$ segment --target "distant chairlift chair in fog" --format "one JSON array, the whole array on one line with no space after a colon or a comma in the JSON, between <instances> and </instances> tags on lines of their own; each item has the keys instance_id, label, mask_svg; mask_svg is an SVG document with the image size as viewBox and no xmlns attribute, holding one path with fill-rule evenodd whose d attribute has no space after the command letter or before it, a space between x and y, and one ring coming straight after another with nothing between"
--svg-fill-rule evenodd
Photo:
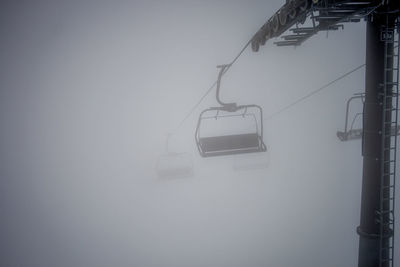
<instances>
[{"instance_id":1,"label":"distant chairlift chair in fog","mask_svg":"<svg viewBox=\"0 0 400 267\"><path fill-rule=\"evenodd\" d=\"M340 141L348 141L352 140L361 139L363 135L363 125L359 128L354 129L354 125L357 119L361 117L361 119L363 124L363 111L355 114L350 125L349 124L349 114L350 106L353 100L358 99L362 101L363 106L364 108L364 104L365 94L356 94L347 101L346 114L344 131L338 131L337 133L337 137L338 137ZM392 127L391 132L392 130L392 133L396 132L398 136L399 134L400 136L400 127L394 128L396 127Z\"/></svg>"},{"instance_id":2,"label":"distant chairlift chair in fog","mask_svg":"<svg viewBox=\"0 0 400 267\"><path fill-rule=\"evenodd\" d=\"M340 141L346 141L358 139L361 139L363 134L363 127L354 129L354 125L357 119L361 117L361 120L363 120L363 112L359 112L355 114L349 127L349 116L350 104L351 104L353 100L360 99L362 102L364 108L364 98L365 98L364 94L356 94L350 98L347 102L346 111L345 124L344 131L338 131L337 133L337 137L338 137Z\"/></svg>"},{"instance_id":3,"label":"distant chairlift chair in fog","mask_svg":"<svg viewBox=\"0 0 400 267\"><path fill-rule=\"evenodd\" d=\"M170 135L168 134L166 144L166 152L158 158L156 165L156 171L159 178L171 179L176 178L185 178L193 176L193 163L191 154L187 153L183 153L171 152L169 146Z\"/></svg>"},{"instance_id":4,"label":"distant chairlift chair in fog","mask_svg":"<svg viewBox=\"0 0 400 267\"><path fill-rule=\"evenodd\" d=\"M239 154L257 152L266 152L266 147L263 140L263 125L262 108L257 105L238 105L235 103L225 103L221 101L219 96L221 80L222 76L229 65L216 66L220 69L217 82L216 96L217 102L222 106L218 107L212 107L202 111L199 117L195 133L195 139L200 155L204 157ZM214 127L209 127L210 124L214 124Z\"/></svg>"}]
</instances>

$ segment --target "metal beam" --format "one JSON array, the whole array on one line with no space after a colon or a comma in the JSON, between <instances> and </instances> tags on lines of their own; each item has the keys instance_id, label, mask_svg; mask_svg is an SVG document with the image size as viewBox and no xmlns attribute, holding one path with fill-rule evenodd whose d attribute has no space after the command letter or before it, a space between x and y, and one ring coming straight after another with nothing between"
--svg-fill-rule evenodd
<instances>
[{"instance_id":1,"label":"metal beam","mask_svg":"<svg viewBox=\"0 0 400 267\"><path fill-rule=\"evenodd\" d=\"M285 4L267 20L261 28L257 31L252 40L252 49L255 52L270 39L275 37L279 37L289 29L296 34L296 31L306 34L295 41L287 42L287 39L275 42L277 46L290 45L297 46L312 36L320 31L336 30L343 27L342 23L354 22L358 22L365 17L382 4L382 0L359 1L317 0L287 0ZM305 27L301 26L308 20L313 27Z\"/></svg>"}]
</instances>

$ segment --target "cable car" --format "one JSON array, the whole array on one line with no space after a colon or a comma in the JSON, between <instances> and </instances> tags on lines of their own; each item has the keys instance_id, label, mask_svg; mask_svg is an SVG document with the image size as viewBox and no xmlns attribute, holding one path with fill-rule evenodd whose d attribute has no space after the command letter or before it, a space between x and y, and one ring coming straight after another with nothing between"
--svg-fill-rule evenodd
<instances>
[{"instance_id":1,"label":"cable car","mask_svg":"<svg viewBox=\"0 0 400 267\"><path fill-rule=\"evenodd\" d=\"M193 176L193 163L191 154L184 152L180 153L174 152L169 151L169 142L170 136L168 134L166 144L166 153L160 156L157 161L156 166L156 171L159 178L171 179L174 178L185 178Z\"/></svg>"},{"instance_id":2,"label":"cable car","mask_svg":"<svg viewBox=\"0 0 400 267\"><path fill-rule=\"evenodd\" d=\"M363 112L359 112L354 115L351 123L349 126L349 116L350 104L351 104L353 100L360 99L362 102L363 107L364 105L364 101L365 95L363 94L355 94L354 96L350 98L347 102L346 112L345 123L344 131L338 131L337 133L337 137L338 137L340 141L346 141L358 139L361 139L363 134L363 130L362 126L357 128L354 127L355 123L358 119L363 117Z\"/></svg>"},{"instance_id":3,"label":"cable car","mask_svg":"<svg viewBox=\"0 0 400 267\"><path fill-rule=\"evenodd\" d=\"M238 105L235 103L223 103L219 97L221 80L222 76L229 65L219 65L220 69L217 82L216 99L221 106L217 107L212 107L202 111L199 117L195 133L195 138L198 150L202 157L218 156L257 152L266 152L266 147L263 140L263 121L262 108L256 104L246 105Z\"/></svg>"}]
</instances>

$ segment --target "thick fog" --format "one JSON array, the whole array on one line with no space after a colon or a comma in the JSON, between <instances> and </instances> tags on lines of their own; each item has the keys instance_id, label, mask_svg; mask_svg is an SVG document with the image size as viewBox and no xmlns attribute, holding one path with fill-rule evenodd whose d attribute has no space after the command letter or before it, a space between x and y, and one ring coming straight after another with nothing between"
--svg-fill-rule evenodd
<instances>
[{"instance_id":1,"label":"thick fog","mask_svg":"<svg viewBox=\"0 0 400 267\"><path fill-rule=\"evenodd\" d=\"M364 67L309 98L278 114L279 110L365 62L365 22L346 24L344 30L319 33L297 48L275 46L272 39L256 54L248 48L222 79L221 96L225 101L261 105L264 112L264 135L267 153L203 158L198 153L194 137L198 116L203 109L217 105L213 90L180 126L181 122L217 78L216 65L230 62L262 24L283 4L285 0L219 1L1 1L0 13L0 266L81 267L97 266L177 267L181 266L256 267L357 266L358 240L356 228L359 224L362 170L361 141L340 142L335 133L344 128L346 102L349 97L364 90ZM161 178L156 173L158 158L165 154L166 138L170 132L169 150L192 156L193 170L190 176ZM396 244L400 240L396 231Z\"/></svg>"}]
</instances>

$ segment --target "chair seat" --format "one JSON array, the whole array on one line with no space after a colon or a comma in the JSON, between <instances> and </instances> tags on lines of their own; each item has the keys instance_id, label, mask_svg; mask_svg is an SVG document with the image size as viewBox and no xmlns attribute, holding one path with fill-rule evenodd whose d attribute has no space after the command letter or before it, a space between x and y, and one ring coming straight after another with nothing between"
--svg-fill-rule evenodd
<instances>
[{"instance_id":1,"label":"chair seat","mask_svg":"<svg viewBox=\"0 0 400 267\"><path fill-rule=\"evenodd\" d=\"M347 141L351 140L360 139L362 138L362 134L363 130L361 129L353 129L347 132L343 132L339 131L337 133L338 138L342 141Z\"/></svg>"},{"instance_id":2,"label":"chair seat","mask_svg":"<svg viewBox=\"0 0 400 267\"><path fill-rule=\"evenodd\" d=\"M227 135L223 136L205 137L199 139L199 145L203 156L211 156L224 155L255 152L263 151L259 137L257 133L249 133L247 134Z\"/></svg>"}]
</instances>

